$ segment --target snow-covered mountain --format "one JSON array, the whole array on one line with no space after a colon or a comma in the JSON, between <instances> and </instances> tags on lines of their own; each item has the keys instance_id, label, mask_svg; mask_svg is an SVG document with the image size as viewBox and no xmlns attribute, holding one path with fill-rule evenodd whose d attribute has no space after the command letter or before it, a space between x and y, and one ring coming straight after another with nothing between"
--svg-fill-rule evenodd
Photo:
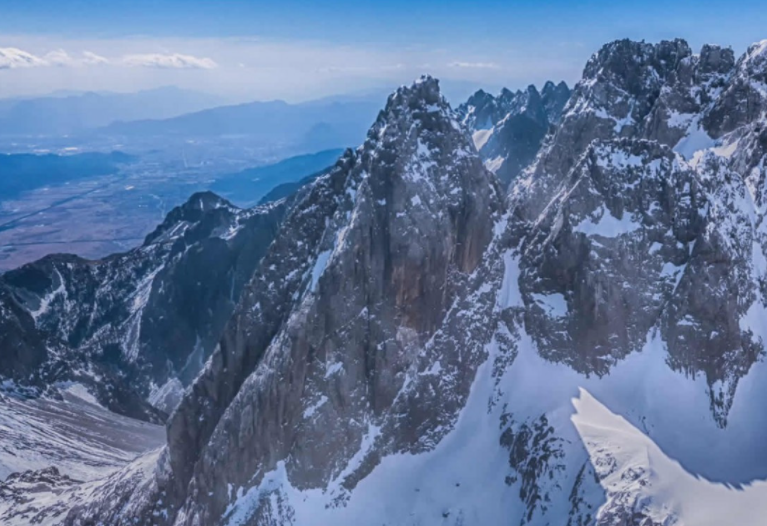
<instances>
[{"instance_id":1,"label":"snow-covered mountain","mask_svg":"<svg viewBox=\"0 0 767 526\"><path fill-rule=\"evenodd\" d=\"M285 203L266 205L247 210L239 209L211 193L199 193L169 213L165 221L136 249L92 262L73 255L52 255L0 276L0 340L3 350L0 360L0 375L6 379L4 391L57 392L59 383L78 382L95 395L102 404L119 413L152 421L162 421L178 402L185 388L196 376L217 343L244 286L275 234L285 209Z\"/></svg>"},{"instance_id":2,"label":"snow-covered mountain","mask_svg":"<svg viewBox=\"0 0 767 526\"><path fill-rule=\"evenodd\" d=\"M328 173L301 189L286 208L277 234L258 262L216 347L167 423L168 446L146 454L97 482L68 483L36 500L27 481L51 475L37 471L10 480L16 495L28 495L51 524L78 525L468 525L669 526L760 525L767 511L767 366L763 359L767 327L765 206L763 192L767 154L767 41L753 45L737 61L731 50L706 45L698 55L682 40L649 44L625 40L608 44L592 57L556 123L543 135L541 149L513 181L508 194L477 152L475 125L466 111L454 112L440 94L438 81L426 76L392 94L361 147L347 152Z\"/></svg>"},{"instance_id":3,"label":"snow-covered mountain","mask_svg":"<svg viewBox=\"0 0 767 526\"><path fill-rule=\"evenodd\" d=\"M570 96L570 90L564 82L557 84L548 81L540 92L532 84L524 91L513 92L505 88L497 97L480 90L470 97L467 102L459 106L456 110L463 125L471 130L474 144L487 168L497 175L503 184L508 185L525 168L532 162L539 151L545 136L559 122L564 107Z\"/></svg>"}]
</instances>

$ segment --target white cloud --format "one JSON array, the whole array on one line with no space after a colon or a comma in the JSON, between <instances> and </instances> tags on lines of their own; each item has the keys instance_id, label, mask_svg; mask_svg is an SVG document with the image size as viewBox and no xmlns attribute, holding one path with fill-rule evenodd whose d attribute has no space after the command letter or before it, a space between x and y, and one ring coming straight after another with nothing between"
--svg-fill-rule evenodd
<instances>
[{"instance_id":1,"label":"white cloud","mask_svg":"<svg viewBox=\"0 0 767 526\"><path fill-rule=\"evenodd\" d=\"M0 69L10 69L36 67L48 65L43 59L25 51L15 48L0 48Z\"/></svg>"},{"instance_id":2,"label":"white cloud","mask_svg":"<svg viewBox=\"0 0 767 526\"><path fill-rule=\"evenodd\" d=\"M39 67L79 67L105 65L109 64L134 67L136 66L166 69L214 69L219 65L211 58L201 58L190 55L175 53L164 54L158 53L134 54L127 54L119 60L111 60L103 56L90 51L83 51L80 56L73 56L61 48L48 52L41 56L13 47L0 48L0 69L9 69Z\"/></svg>"},{"instance_id":3,"label":"white cloud","mask_svg":"<svg viewBox=\"0 0 767 526\"><path fill-rule=\"evenodd\" d=\"M58 49L50 52L45 55L42 59L45 63L44 65L55 66L73 66L77 65L77 60L70 56L67 52L62 49Z\"/></svg>"},{"instance_id":4,"label":"white cloud","mask_svg":"<svg viewBox=\"0 0 767 526\"><path fill-rule=\"evenodd\" d=\"M191 55L175 54L165 54L151 53L149 54L134 54L123 57L122 63L128 66L134 66L151 67L167 69L214 69L219 65L210 58L199 58Z\"/></svg>"},{"instance_id":5,"label":"white cloud","mask_svg":"<svg viewBox=\"0 0 767 526\"><path fill-rule=\"evenodd\" d=\"M456 61L448 64L448 66L452 68L475 69L500 69L500 66L498 64L491 62L468 62Z\"/></svg>"},{"instance_id":6,"label":"white cloud","mask_svg":"<svg viewBox=\"0 0 767 526\"><path fill-rule=\"evenodd\" d=\"M19 68L12 71L0 71L0 97L44 93L59 89L101 91L133 91L171 85L219 94L238 101L284 99L292 102L349 92L370 92L392 88L429 73L442 80L444 86L464 86L455 92L468 93L479 87L498 90L503 86L513 88L562 79L572 82L580 77L582 66L591 54L574 47L564 50L550 44L519 48L496 46L468 47L464 44L436 48L425 45L344 45L318 40L283 40L252 37L213 38L154 37L138 36L119 38L80 38L37 35L6 34L3 39L14 44L13 60L0 53L0 68ZM75 63L68 67L53 67L44 57L52 50L65 50L66 56L59 54L48 57L51 62L62 63L68 57ZM208 73L215 67L215 76Z\"/></svg>"},{"instance_id":7,"label":"white cloud","mask_svg":"<svg viewBox=\"0 0 767 526\"><path fill-rule=\"evenodd\" d=\"M106 58L90 51L83 51L83 57L82 62L87 65L99 65L108 64L111 62Z\"/></svg>"}]
</instances>

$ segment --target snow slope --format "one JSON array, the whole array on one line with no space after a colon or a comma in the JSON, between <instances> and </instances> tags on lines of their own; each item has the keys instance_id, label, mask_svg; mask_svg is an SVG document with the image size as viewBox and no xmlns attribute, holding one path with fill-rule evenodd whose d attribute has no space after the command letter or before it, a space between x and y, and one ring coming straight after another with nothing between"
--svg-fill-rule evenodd
<instances>
[{"instance_id":1,"label":"snow slope","mask_svg":"<svg viewBox=\"0 0 767 526\"><path fill-rule=\"evenodd\" d=\"M612 412L582 388L579 398L573 401L577 412L572 419L589 453L592 462L609 501L598 511L597 520L608 519L615 507L632 509L661 524L666 524L670 516L673 523L701 526L719 526L723 524L737 524L743 526L762 525L767 514L767 481L759 480L741 488L711 481L689 472L677 461L666 454L653 440L620 416Z\"/></svg>"},{"instance_id":2,"label":"snow slope","mask_svg":"<svg viewBox=\"0 0 767 526\"><path fill-rule=\"evenodd\" d=\"M0 398L0 478L5 479L10 473L29 470L37 470L53 466L57 467L61 473L81 481L91 480L102 477L123 466L142 453L160 446L166 441L164 427L124 417L108 411L77 394L85 390L71 386L64 390L62 401L45 398L26 400L5 396Z\"/></svg>"},{"instance_id":3,"label":"snow slope","mask_svg":"<svg viewBox=\"0 0 767 526\"><path fill-rule=\"evenodd\" d=\"M415 455L403 453L388 456L349 493L341 489L342 474L324 489L302 490L292 487L283 462L258 485L248 490L231 488L234 501L225 515L227 526L244 526L265 499L272 499L272 510L293 508L295 525L335 524L339 526L367 524L410 525L473 524L496 525L527 523L544 524L573 513L569 490L577 485L581 469L594 469L600 485L583 486L584 501L592 504L594 517L610 518L628 499L659 524L711 525L731 523L723 518L737 518L732 524L759 524L767 501L767 442L767 417L761 407L767 393L767 364L759 363L743 380L726 428L719 427L710 413L706 382L672 371L665 363L664 343L649 333L645 348L622 361L605 377L585 377L565 365L543 360L532 341L522 330L517 342L519 353L497 382L493 366L500 353L496 339L487 346L488 357L478 371L471 394L452 431L431 451ZM506 421L515 429L543 418L553 428L552 457L543 475L535 481L537 491L548 499L544 506L525 507L519 498L523 477L509 484L509 452L502 444ZM519 305L522 300L515 280L507 280L497 291L499 305ZM351 470L375 440L378 429L371 427L345 472ZM516 276L516 258L506 259L506 274ZM706 495L708 506L699 506L699 495ZM285 520L278 513L272 520Z\"/></svg>"}]
</instances>

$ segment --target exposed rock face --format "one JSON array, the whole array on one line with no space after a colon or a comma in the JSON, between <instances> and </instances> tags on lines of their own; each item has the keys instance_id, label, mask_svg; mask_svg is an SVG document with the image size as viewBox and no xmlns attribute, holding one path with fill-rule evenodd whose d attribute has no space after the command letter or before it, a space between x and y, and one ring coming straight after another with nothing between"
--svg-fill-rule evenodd
<instances>
[{"instance_id":1,"label":"exposed rock face","mask_svg":"<svg viewBox=\"0 0 767 526\"><path fill-rule=\"evenodd\" d=\"M681 165L670 150L654 142L624 139L606 143L594 142L584 154L556 195L532 227L522 245L520 288L529 305L525 319L528 332L536 339L541 353L553 360L562 360L583 373L605 374L615 361L640 348L677 284L676 273L669 272L667 265L685 266L696 234L703 231L704 221L700 215L704 197L692 170Z\"/></svg>"},{"instance_id":2,"label":"exposed rock face","mask_svg":"<svg viewBox=\"0 0 767 526\"><path fill-rule=\"evenodd\" d=\"M500 101L518 97L505 91L498 99L478 92L457 116L444 102L434 79L425 78L393 94L360 149L348 151L334 167L302 190L244 292L217 348L168 423L169 446L153 459L154 470L129 467L104 482L97 497L82 499L68 514L64 524L248 525L491 524L611 526L728 523L758 525L766 512L767 424L762 404L767 392L767 368L760 362L767 333L764 181L766 150L763 68L767 43L757 44L736 62L730 51L708 46L695 56L683 40L650 44L618 40L595 54L531 165L514 180L507 198L475 150L477 123L503 114ZM526 92L524 114L556 97L556 86L541 94Z\"/></svg>"},{"instance_id":3,"label":"exposed rock face","mask_svg":"<svg viewBox=\"0 0 767 526\"><path fill-rule=\"evenodd\" d=\"M468 275L475 269L490 238L493 213L500 208L501 193L484 168L431 77L394 94L369 133L367 142L356 152L351 152L302 196L285 223L283 231L306 234L288 236L271 247L209 367L193 388L236 384L239 379L222 382L220 377L235 369L247 378L230 404L219 392L201 401L207 424L218 417L210 400L228 406L210 435L197 443L203 445L180 523L215 523L228 502L227 483L239 486L260 478L282 460L298 487L322 487L338 475L372 426L382 426L406 379L405 372L416 364L416 350L434 335ZM169 426L170 454L175 473L181 473L195 461L189 436L200 427L189 403L202 397L187 397ZM263 333L266 313L273 313L271 292L288 284L295 275L295 285L283 293L280 303L292 297L297 299L291 310L284 309L284 327L265 338ZM399 449L421 439L419 429L430 417L424 413L391 438ZM339 481L349 489L376 464L372 453L367 465ZM332 431L324 424L329 421L340 422ZM308 222L316 231L301 232ZM220 360L227 368L213 369ZM273 261L283 262L275 272Z\"/></svg>"},{"instance_id":4,"label":"exposed rock face","mask_svg":"<svg viewBox=\"0 0 767 526\"><path fill-rule=\"evenodd\" d=\"M48 353L44 339L36 330L33 320L25 309L14 300L10 291L5 288L0 288L0 346L4 350L0 355L0 376L13 379L24 380L34 375L47 359Z\"/></svg>"},{"instance_id":5,"label":"exposed rock face","mask_svg":"<svg viewBox=\"0 0 767 526\"><path fill-rule=\"evenodd\" d=\"M762 208L757 202L759 195L744 177L765 151L757 145L765 110L746 112L752 121L739 120L741 128L732 128L735 122L719 115L736 115L740 108L761 108L763 94L746 86L758 85L760 45L754 45L736 64L730 51L707 45L695 56L683 40L653 45L622 40L606 46L590 60L557 128L535 164L511 191L521 232L532 226L524 244L532 259L522 258L523 293L551 295L568 311L554 316L540 308L527 312L528 332L540 335L538 346L553 354L585 372L606 373L616 359L642 347L649 328L659 324L668 347L671 365L693 375L702 372L709 381L712 409L723 424L738 381L761 354L762 345L739 322L761 297L764 240L760 230ZM747 149L739 147L745 139L753 146ZM733 91L743 96L732 100Z\"/></svg>"},{"instance_id":6,"label":"exposed rock face","mask_svg":"<svg viewBox=\"0 0 767 526\"><path fill-rule=\"evenodd\" d=\"M541 91L541 99L547 119L549 123L555 125L559 123L563 111L571 95L571 90L565 82L561 82L557 84L547 81Z\"/></svg>"},{"instance_id":7,"label":"exposed rock face","mask_svg":"<svg viewBox=\"0 0 767 526\"><path fill-rule=\"evenodd\" d=\"M742 126L749 126L763 120L764 113L767 108L767 93L764 88L767 83L767 43L763 41L749 47L746 53L738 59L734 69L727 67L731 61L731 56L722 59L704 48L707 52L706 57L713 67L719 66L727 71L729 78L721 93L713 103L711 109L704 118L705 127L713 137L718 138Z\"/></svg>"},{"instance_id":8,"label":"exposed rock face","mask_svg":"<svg viewBox=\"0 0 767 526\"><path fill-rule=\"evenodd\" d=\"M540 93L532 84L524 91L511 92L505 88L497 98L481 90L473 95L456 110L463 124L471 130L475 145L485 163L486 167L496 174L504 185L508 185L516 177L534 160L550 127L558 123L564 108L570 96L570 88L563 82L557 85L548 81Z\"/></svg>"},{"instance_id":9,"label":"exposed rock face","mask_svg":"<svg viewBox=\"0 0 767 526\"><path fill-rule=\"evenodd\" d=\"M285 204L271 205L241 211L212 193L200 193L173 211L139 248L98 261L88 261L72 255L52 255L2 275L3 314L0 322L8 327L2 337L14 339L6 348L14 352L2 374L19 382L45 388L61 381L83 381L102 402L118 412L138 417L163 418L142 400L151 399L161 412L173 410L173 396L158 397L162 389L192 382L220 337L242 289L278 229Z\"/></svg>"}]
</instances>

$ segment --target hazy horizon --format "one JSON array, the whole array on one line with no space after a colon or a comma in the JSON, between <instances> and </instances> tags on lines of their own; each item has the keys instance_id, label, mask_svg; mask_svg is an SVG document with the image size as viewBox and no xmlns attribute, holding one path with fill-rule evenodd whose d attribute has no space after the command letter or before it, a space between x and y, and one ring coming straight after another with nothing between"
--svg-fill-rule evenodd
<instances>
[{"instance_id":1,"label":"hazy horizon","mask_svg":"<svg viewBox=\"0 0 767 526\"><path fill-rule=\"evenodd\" d=\"M495 90L563 80L572 85L577 81L588 58L606 42L621 38L652 41L684 37L696 51L705 43L729 46L739 55L751 43L765 38L767 15L757 2L741 2L737 10L723 10L716 2L649 2L639 10L629 5L618 5L600 0L589 2L588 6L574 6L562 1L541 2L533 6L510 2L490 2L477 9L464 0L413 5L398 0L381 4L337 0L319 5L293 0L277 8L263 2L237 0L214 6L198 1L115 1L104 5L88 0L65 1L37 0L5 6L0 26L0 96L4 98L45 94L62 90L132 92L170 85L217 95L237 102L278 99L296 103L330 96L388 90L428 72L448 85L461 86L461 94L480 87Z\"/></svg>"}]
</instances>

